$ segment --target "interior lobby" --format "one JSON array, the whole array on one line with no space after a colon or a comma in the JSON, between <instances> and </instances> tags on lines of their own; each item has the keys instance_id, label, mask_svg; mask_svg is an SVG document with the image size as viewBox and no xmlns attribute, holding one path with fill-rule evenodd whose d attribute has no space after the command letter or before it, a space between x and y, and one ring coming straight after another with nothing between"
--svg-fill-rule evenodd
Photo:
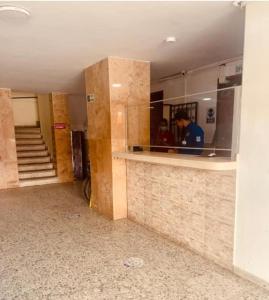
<instances>
[{"instance_id":1,"label":"interior lobby","mask_svg":"<svg viewBox=\"0 0 269 300\"><path fill-rule=\"evenodd\" d=\"M267 138L269 127L269 111L266 67L269 61L269 2L243 1L148 1L22 2L9 1L0 4L0 106L0 299L213 299L269 299L269 208L267 197L269 190Z\"/></svg>"}]
</instances>

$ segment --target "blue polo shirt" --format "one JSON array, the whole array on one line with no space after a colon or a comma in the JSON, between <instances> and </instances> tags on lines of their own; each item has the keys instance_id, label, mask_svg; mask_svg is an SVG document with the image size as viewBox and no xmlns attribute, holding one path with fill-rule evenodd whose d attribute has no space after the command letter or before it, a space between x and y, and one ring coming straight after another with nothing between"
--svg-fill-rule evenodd
<instances>
[{"instance_id":1,"label":"blue polo shirt","mask_svg":"<svg viewBox=\"0 0 269 300\"><path fill-rule=\"evenodd\" d=\"M182 140L180 146L183 147L203 148L204 144L204 132L202 128L195 123L194 122L190 122L190 123L186 128L185 138ZM185 154L190 154L199 155L201 154L203 150L193 149L180 149L180 153Z\"/></svg>"}]
</instances>

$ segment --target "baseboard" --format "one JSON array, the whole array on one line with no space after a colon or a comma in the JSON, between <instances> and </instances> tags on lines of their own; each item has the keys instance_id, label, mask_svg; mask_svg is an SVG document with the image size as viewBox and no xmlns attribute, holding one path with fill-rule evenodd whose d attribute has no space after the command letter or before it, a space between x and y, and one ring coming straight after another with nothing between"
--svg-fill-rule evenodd
<instances>
[{"instance_id":1,"label":"baseboard","mask_svg":"<svg viewBox=\"0 0 269 300\"><path fill-rule=\"evenodd\" d=\"M266 281L246 271L245 271L238 267L234 266L233 269L234 273L239 276L256 284L268 290L269 290L269 283Z\"/></svg>"}]
</instances>

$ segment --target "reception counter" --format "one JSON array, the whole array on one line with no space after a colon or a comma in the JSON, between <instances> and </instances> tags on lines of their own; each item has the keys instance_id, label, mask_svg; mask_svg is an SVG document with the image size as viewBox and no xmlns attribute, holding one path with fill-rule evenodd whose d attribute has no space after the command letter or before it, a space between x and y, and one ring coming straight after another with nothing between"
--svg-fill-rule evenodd
<instances>
[{"instance_id":1,"label":"reception counter","mask_svg":"<svg viewBox=\"0 0 269 300\"><path fill-rule=\"evenodd\" d=\"M235 204L235 184L236 162L223 158L213 158L165 153L138 152L134 153L122 152L116 152L112 154L114 160L125 160L127 172L126 182L128 213L128 218L164 235L171 240L181 243L200 254L211 259L222 266L232 269Z\"/></svg>"},{"instance_id":2,"label":"reception counter","mask_svg":"<svg viewBox=\"0 0 269 300\"><path fill-rule=\"evenodd\" d=\"M142 152L114 152L113 155L114 158L121 158L129 160L136 161L158 164L172 166L185 167L190 168L194 168L204 170L224 171L231 170L236 170L236 162L228 158L216 157L208 157L189 155L185 155L169 153L164 153L150 152L144 151Z\"/></svg>"}]
</instances>

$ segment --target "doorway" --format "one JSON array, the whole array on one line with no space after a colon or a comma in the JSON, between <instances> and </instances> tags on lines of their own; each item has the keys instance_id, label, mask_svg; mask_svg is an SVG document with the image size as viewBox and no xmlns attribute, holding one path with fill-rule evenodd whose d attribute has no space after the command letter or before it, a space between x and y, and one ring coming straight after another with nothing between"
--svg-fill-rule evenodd
<instances>
[{"instance_id":1,"label":"doorway","mask_svg":"<svg viewBox=\"0 0 269 300\"><path fill-rule=\"evenodd\" d=\"M150 108L151 106L150 113L150 145L155 145L156 139L156 138L161 120L163 119L163 102L159 100L163 100L163 91L161 90L162 91L153 92L151 93L150 102Z\"/></svg>"}]
</instances>

